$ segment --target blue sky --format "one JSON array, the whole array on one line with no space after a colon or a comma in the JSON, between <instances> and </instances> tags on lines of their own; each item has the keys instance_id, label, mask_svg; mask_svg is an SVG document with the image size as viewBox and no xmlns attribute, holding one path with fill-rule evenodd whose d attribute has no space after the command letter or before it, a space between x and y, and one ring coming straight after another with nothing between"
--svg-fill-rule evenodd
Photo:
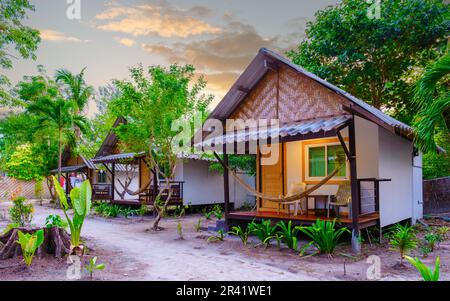
<instances>
[{"instance_id":1,"label":"blue sky","mask_svg":"<svg viewBox=\"0 0 450 301\"><path fill-rule=\"evenodd\" d=\"M37 61L17 60L14 65L14 69L6 73L14 84L25 75L36 74L36 65L43 65L51 76L59 68L66 68L74 72L80 71L83 67L87 67L86 76L88 83L96 87L105 85L112 79L122 79L128 77L128 67L141 63L145 66L154 64L167 65L173 62L194 64L199 74L204 74L208 82L207 90L215 95L217 103L240 73L261 47L267 47L281 52L293 48L304 36L305 22L313 19L315 12L329 5L336 4L337 0L239 0L168 0L164 1L98 0L69 0L81 2L81 20L70 20L66 13L69 5L67 0L31 0L37 10L29 14L28 25L41 30L42 41L37 52Z\"/></svg>"}]
</instances>

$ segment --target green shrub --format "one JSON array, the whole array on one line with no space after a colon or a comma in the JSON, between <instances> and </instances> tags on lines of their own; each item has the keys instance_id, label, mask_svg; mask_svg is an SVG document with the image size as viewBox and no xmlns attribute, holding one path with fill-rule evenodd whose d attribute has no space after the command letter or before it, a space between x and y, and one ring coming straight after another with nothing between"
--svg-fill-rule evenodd
<instances>
[{"instance_id":1,"label":"green shrub","mask_svg":"<svg viewBox=\"0 0 450 301\"><path fill-rule=\"evenodd\" d=\"M247 245L248 239L250 232L249 228L242 229L241 226L233 226L230 232L227 232L231 235L233 235L239 237L244 245Z\"/></svg>"},{"instance_id":2,"label":"green shrub","mask_svg":"<svg viewBox=\"0 0 450 301\"><path fill-rule=\"evenodd\" d=\"M197 222L194 226L194 228L196 232L200 232L201 228L201 219L199 218Z\"/></svg>"},{"instance_id":3,"label":"green shrub","mask_svg":"<svg viewBox=\"0 0 450 301\"><path fill-rule=\"evenodd\" d=\"M424 281L438 281L440 276L440 257L437 257L435 263L435 267L434 271L433 271L419 260L417 257L413 258L408 256L404 256L420 273Z\"/></svg>"},{"instance_id":4,"label":"green shrub","mask_svg":"<svg viewBox=\"0 0 450 301\"><path fill-rule=\"evenodd\" d=\"M32 220L33 216L34 208L33 204L26 200L26 198L20 196L13 199L13 204L14 205L9 208L9 213L10 219L12 223L17 224L21 227L29 226Z\"/></svg>"},{"instance_id":5,"label":"green shrub","mask_svg":"<svg viewBox=\"0 0 450 301\"><path fill-rule=\"evenodd\" d=\"M292 249L296 251L298 250L298 232L300 231L300 227L292 227L292 221L289 221L287 225L284 221L280 221L277 225L277 226L280 231L278 231L279 237L283 243L284 242L288 247L288 248Z\"/></svg>"},{"instance_id":6,"label":"green shrub","mask_svg":"<svg viewBox=\"0 0 450 301\"><path fill-rule=\"evenodd\" d=\"M129 218L128 217L136 215L138 212L138 210L133 209L130 207L123 207L125 208L120 208L119 213L119 214L124 216L125 218Z\"/></svg>"},{"instance_id":7,"label":"green shrub","mask_svg":"<svg viewBox=\"0 0 450 301\"><path fill-rule=\"evenodd\" d=\"M35 183L34 190L34 195L36 199L40 200L42 199L43 191L43 178L38 178Z\"/></svg>"},{"instance_id":8,"label":"green shrub","mask_svg":"<svg viewBox=\"0 0 450 301\"><path fill-rule=\"evenodd\" d=\"M261 242L262 245L263 243L266 247L270 245L271 241L275 236L277 226L272 226L271 221L269 220L262 220L262 222L260 223L253 222L248 225L248 226L250 233L254 234Z\"/></svg>"},{"instance_id":9,"label":"green shrub","mask_svg":"<svg viewBox=\"0 0 450 301\"><path fill-rule=\"evenodd\" d=\"M45 219L45 224L47 228L57 227L64 228L68 227L68 223L64 220L58 215L54 214L47 216L46 221Z\"/></svg>"},{"instance_id":10,"label":"green shrub","mask_svg":"<svg viewBox=\"0 0 450 301\"><path fill-rule=\"evenodd\" d=\"M336 220L330 221L317 220L313 225L305 227L300 227L300 231L312 239L311 244L315 246L318 250L320 254L333 254L341 236L345 233L350 233L350 231L345 227L336 230L335 226Z\"/></svg>"},{"instance_id":11,"label":"green shrub","mask_svg":"<svg viewBox=\"0 0 450 301\"><path fill-rule=\"evenodd\" d=\"M202 213L205 218L205 219L210 220L213 214L213 212L209 210L209 209L205 207L204 209L203 207Z\"/></svg>"},{"instance_id":12,"label":"green shrub","mask_svg":"<svg viewBox=\"0 0 450 301\"><path fill-rule=\"evenodd\" d=\"M86 269L89 273L91 281L93 279L93 275L94 271L99 270L104 270L105 268L105 264L96 264L97 258L98 257L94 257L90 259L89 263L86 267Z\"/></svg>"},{"instance_id":13,"label":"green shrub","mask_svg":"<svg viewBox=\"0 0 450 301\"><path fill-rule=\"evenodd\" d=\"M431 232L425 234L424 238L428 245L432 253L435 249L435 245L440 241L440 239L439 235Z\"/></svg>"},{"instance_id":14,"label":"green shrub","mask_svg":"<svg viewBox=\"0 0 450 301\"><path fill-rule=\"evenodd\" d=\"M400 264L403 264L403 259L406 254L411 250L415 249L417 246L417 241L416 236L412 227L408 225L395 224L390 230L389 237L390 235L390 241L391 249L398 251L400 254Z\"/></svg>"},{"instance_id":15,"label":"green shrub","mask_svg":"<svg viewBox=\"0 0 450 301\"><path fill-rule=\"evenodd\" d=\"M147 205L144 204L143 203L137 211L137 213L139 216L143 216L148 212L148 208Z\"/></svg>"},{"instance_id":16,"label":"green shrub","mask_svg":"<svg viewBox=\"0 0 450 301\"><path fill-rule=\"evenodd\" d=\"M18 231L18 235L19 239L17 242L21 246L22 252L24 259L25 262L28 267L31 265L35 251L40 247L44 240L44 233L43 229L41 229L32 234L27 233L25 234L20 231Z\"/></svg>"},{"instance_id":17,"label":"green shrub","mask_svg":"<svg viewBox=\"0 0 450 301\"><path fill-rule=\"evenodd\" d=\"M182 224L179 222L178 221L177 228L177 234L178 232L179 239L183 240L184 239L183 234Z\"/></svg>"},{"instance_id":18,"label":"green shrub","mask_svg":"<svg viewBox=\"0 0 450 301\"><path fill-rule=\"evenodd\" d=\"M207 240L208 244L210 242L214 242L223 241L224 239L224 231L221 229L217 231L217 235L213 235L208 238Z\"/></svg>"},{"instance_id":19,"label":"green shrub","mask_svg":"<svg viewBox=\"0 0 450 301\"><path fill-rule=\"evenodd\" d=\"M222 207L218 204L214 205L214 206L212 210L213 215L219 220L223 218L223 212Z\"/></svg>"}]
</instances>

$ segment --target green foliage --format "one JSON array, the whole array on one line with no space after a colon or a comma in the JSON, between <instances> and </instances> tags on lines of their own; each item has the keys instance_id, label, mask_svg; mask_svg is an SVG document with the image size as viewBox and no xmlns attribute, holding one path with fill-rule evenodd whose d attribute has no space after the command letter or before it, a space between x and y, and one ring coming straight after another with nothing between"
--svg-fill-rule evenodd
<instances>
[{"instance_id":1,"label":"green foliage","mask_svg":"<svg viewBox=\"0 0 450 301\"><path fill-rule=\"evenodd\" d=\"M12 200L13 204L8 210L10 219L13 224L17 224L21 227L29 226L32 220L33 216L34 208L33 204L28 201L23 197L19 196Z\"/></svg>"},{"instance_id":2,"label":"green foliage","mask_svg":"<svg viewBox=\"0 0 450 301\"><path fill-rule=\"evenodd\" d=\"M182 224L179 222L178 221L177 228L177 234L178 232L179 239L183 240L184 239L183 234Z\"/></svg>"},{"instance_id":3,"label":"green foliage","mask_svg":"<svg viewBox=\"0 0 450 301\"><path fill-rule=\"evenodd\" d=\"M5 170L8 174L8 175L20 180L24 180L27 181L42 178L44 163L41 155L34 153L30 144L24 144L17 147L14 152L6 163Z\"/></svg>"},{"instance_id":4,"label":"green foliage","mask_svg":"<svg viewBox=\"0 0 450 301\"><path fill-rule=\"evenodd\" d=\"M67 99L75 103L77 107L77 112L83 111L87 104L94 91L92 87L87 85L84 78L84 73L87 68L83 68L79 74L74 74L69 71L65 69L61 69L57 70L55 78L56 82L62 84L62 88Z\"/></svg>"},{"instance_id":5,"label":"green foliage","mask_svg":"<svg viewBox=\"0 0 450 301\"><path fill-rule=\"evenodd\" d=\"M242 229L241 226L233 226L231 230L231 231L228 232L228 234L233 235L239 237L244 245L247 245L248 239L250 232L249 228Z\"/></svg>"},{"instance_id":6,"label":"green foliage","mask_svg":"<svg viewBox=\"0 0 450 301\"><path fill-rule=\"evenodd\" d=\"M204 95L202 91L207 84L201 76L198 81L193 81L195 69L190 65L183 66L172 65L167 68L156 66L150 67L146 70L141 66L130 69L132 81L115 81L120 95L109 102L108 108L115 116L122 116L128 121L126 125L119 125L115 131L125 149L129 151L147 151L149 166L157 171L159 177L167 181L173 177L180 145L176 145L177 138L184 129L175 127L175 123L182 123L189 133L189 138L193 136L193 131L190 127L192 118L198 112L203 115L213 97ZM159 213L153 224L153 229L157 231L159 222L166 210L169 198L160 206L153 207Z\"/></svg>"},{"instance_id":7,"label":"green foliage","mask_svg":"<svg viewBox=\"0 0 450 301\"><path fill-rule=\"evenodd\" d=\"M253 220L252 223L248 224L248 228L251 234L253 234L258 237L262 244L264 244L266 247L270 245L271 241L276 233L277 227L277 225L272 226L272 224L270 220L262 220L261 223L257 223Z\"/></svg>"},{"instance_id":8,"label":"green foliage","mask_svg":"<svg viewBox=\"0 0 450 301\"><path fill-rule=\"evenodd\" d=\"M235 170L239 170L244 172L248 174L248 175L255 176L256 174L256 160L255 156L249 155L229 155L228 160L229 160L228 165L231 168ZM218 171L222 173L223 173L223 166L218 162L212 162L210 165L210 170L213 171Z\"/></svg>"},{"instance_id":9,"label":"green foliage","mask_svg":"<svg viewBox=\"0 0 450 301\"><path fill-rule=\"evenodd\" d=\"M86 269L89 273L91 281L93 279L93 275L94 271L97 271L104 270L106 266L103 263L99 264L95 263L97 262L97 257L94 257L89 260L89 264L86 267Z\"/></svg>"},{"instance_id":10,"label":"green foliage","mask_svg":"<svg viewBox=\"0 0 450 301\"><path fill-rule=\"evenodd\" d=\"M435 267L434 271L432 270L420 261L420 259L416 257L414 258L407 256L405 256L408 261L418 270L422 277L424 281L439 281L440 271L440 257L437 257L435 263Z\"/></svg>"},{"instance_id":11,"label":"green foliage","mask_svg":"<svg viewBox=\"0 0 450 301\"><path fill-rule=\"evenodd\" d=\"M298 250L298 232L300 231L300 227L292 227L292 221L289 221L287 225L284 221L280 221L277 225L277 226L280 231L278 231L279 236L281 240L282 241L291 249L296 250L294 251Z\"/></svg>"},{"instance_id":12,"label":"green foliage","mask_svg":"<svg viewBox=\"0 0 450 301\"><path fill-rule=\"evenodd\" d=\"M69 224L58 215L54 214L52 214L48 216L47 217L45 220L45 225L47 228L58 227L63 228L67 228Z\"/></svg>"},{"instance_id":13,"label":"green foliage","mask_svg":"<svg viewBox=\"0 0 450 301\"><path fill-rule=\"evenodd\" d=\"M125 208L120 208L119 213L125 217L126 218L131 217L129 216L133 216L137 214L138 214L139 209L133 209L130 207L123 207Z\"/></svg>"},{"instance_id":14,"label":"green foliage","mask_svg":"<svg viewBox=\"0 0 450 301\"><path fill-rule=\"evenodd\" d=\"M420 253L421 253L423 257L427 257L430 252L431 254L432 250L428 244L420 244L419 247Z\"/></svg>"},{"instance_id":15,"label":"green foliage","mask_svg":"<svg viewBox=\"0 0 450 301\"><path fill-rule=\"evenodd\" d=\"M212 210L213 215L219 220L223 218L223 214L222 207L218 204L214 205L214 206Z\"/></svg>"},{"instance_id":16,"label":"green foliage","mask_svg":"<svg viewBox=\"0 0 450 301\"><path fill-rule=\"evenodd\" d=\"M34 195L36 199L42 199L43 191L43 179L44 178L40 177L37 179L36 180L34 188Z\"/></svg>"},{"instance_id":17,"label":"green foliage","mask_svg":"<svg viewBox=\"0 0 450 301\"><path fill-rule=\"evenodd\" d=\"M81 240L81 232L85 217L89 214L91 206L92 190L90 184L88 180L83 181L80 186L72 189L70 193L70 197L73 207L73 217L71 220L66 211L70 208L69 207L64 190L59 183L55 176L52 176L53 182L57 193L59 197L60 204L69 225L71 234L71 243L72 247L76 247L80 246Z\"/></svg>"},{"instance_id":18,"label":"green foliage","mask_svg":"<svg viewBox=\"0 0 450 301\"><path fill-rule=\"evenodd\" d=\"M143 216L148 212L148 208L147 205L143 204L142 204L138 210L137 213L139 216Z\"/></svg>"},{"instance_id":19,"label":"green foliage","mask_svg":"<svg viewBox=\"0 0 450 301\"><path fill-rule=\"evenodd\" d=\"M419 110L415 120L414 125L417 135L415 140L417 145L425 152L436 152L436 140L435 135L437 129L441 129L448 140L449 136L450 116L447 111L450 109L450 95L448 88L450 83L449 79L450 69L450 49L447 49L447 52L435 62L431 64L416 85L414 98L416 106ZM450 47L449 41L448 47Z\"/></svg>"},{"instance_id":20,"label":"green foliage","mask_svg":"<svg viewBox=\"0 0 450 301\"><path fill-rule=\"evenodd\" d=\"M439 235L432 232L430 232L425 234L424 238L428 245L432 253L435 249L435 245L440 241L440 239Z\"/></svg>"},{"instance_id":21,"label":"green foliage","mask_svg":"<svg viewBox=\"0 0 450 301\"><path fill-rule=\"evenodd\" d=\"M312 239L312 243L318 250L320 254L333 254L341 236L345 233L351 233L346 227L344 227L337 229L335 227L336 220L330 221L317 220L313 225L305 227L300 227L300 231Z\"/></svg>"},{"instance_id":22,"label":"green foliage","mask_svg":"<svg viewBox=\"0 0 450 301\"><path fill-rule=\"evenodd\" d=\"M390 230L389 237L390 235L390 244L392 249L398 251L400 254L400 263L403 264L403 259L407 253L411 250L415 249L417 246L417 239L413 229L411 226L407 225L395 224Z\"/></svg>"},{"instance_id":23,"label":"green foliage","mask_svg":"<svg viewBox=\"0 0 450 301\"><path fill-rule=\"evenodd\" d=\"M41 246L44 240L44 233L43 229L40 229L33 234L29 234L29 233L24 234L22 231L18 231L18 234L19 240L16 242L20 244L25 262L28 267L31 265L35 251Z\"/></svg>"},{"instance_id":24,"label":"green foliage","mask_svg":"<svg viewBox=\"0 0 450 301\"><path fill-rule=\"evenodd\" d=\"M199 218L197 222L194 226L194 228L196 232L200 232L201 230L201 219Z\"/></svg>"},{"instance_id":25,"label":"green foliage","mask_svg":"<svg viewBox=\"0 0 450 301\"><path fill-rule=\"evenodd\" d=\"M380 1L380 18L370 17L372 1L358 0L344 0L338 4L319 11L315 14L315 20L307 24L306 37L300 44L297 50L289 52L288 56L296 63L315 74L378 108L385 108L391 111L396 117L409 124L416 111L411 104L411 92L414 81L428 61L439 56L439 47L443 48L446 42L448 31L449 10L442 0Z\"/></svg>"},{"instance_id":26,"label":"green foliage","mask_svg":"<svg viewBox=\"0 0 450 301\"><path fill-rule=\"evenodd\" d=\"M9 51L13 49L16 50L23 59L36 59L35 52L40 41L39 31L31 28L23 24L22 22L26 17L27 11L34 11L34 6L27 0L2 0L0 7L0 68L11 69L13 65L12 59L17 57ZM0 74L0 104L9 104L12 99L1 86L9 83L8 78L2 74Z\"/></svg>"},{"instance_id":27,"label":"green foliage","mask_svg":"<svg viewBox=\"0 0 450 301\"><path fill-rule=\"evenodd\" d=\"M9 224L8 224L6 228L1 232L1 234L5 234L11 230L15 228L17 228L22 227L17 223L11 223Z\"/></svg>"},{"instance_id":28,"label":"green foliage","mask_svg":"<svg viewBox=\"0 0 450 301\"><path fill-rule=\"evenodd\" d=\"M209 237L208 237L207 241L208 243L213 242L224 241L224 234L225 234L223 230L221 229L217 231L217 235L213 235Z\"/></svg>"},{"instance_id":29,"label":"green foliage","mask_svg":"<svg viewBox=\"0 0 450 301\"><path fill-rule=\"evenodd\" d=\"M449 176L450 174L450 138L447 131L444 129L439 129L439 127L434 135L434 137L437 145L443 148L447 152L445 153L428 152L423 154L423 175L424 179L431 179Z\"/></svg>"},{"instance_id":30,"label":"green foliage","mask_svg":"<svg viewBox=\"0 0 450 301\"><path fill-rule=\"evenodd\" d=\"M205 219L210 220L213 214L213 211L210 210L206 207L204 207L202 211L202 213L205 218Z\"/></svg>"},{"instance_id":31,"label":"green foliage","mask_svg":"<svg viewBox=\"0 0 450 301\"><path fill-rule=\"evenodd\" d=\"M450 227L444 226L440 226L435 230L437 234L440 238L440 241L444 241L448 239L448 234L450 231Z\"/></svg>"}]
</instances>

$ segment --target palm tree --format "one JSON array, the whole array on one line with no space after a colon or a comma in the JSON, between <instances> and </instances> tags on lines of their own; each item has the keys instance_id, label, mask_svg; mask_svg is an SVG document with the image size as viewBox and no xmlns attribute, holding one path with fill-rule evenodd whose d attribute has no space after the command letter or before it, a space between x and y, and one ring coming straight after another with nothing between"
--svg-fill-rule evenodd
<instances>
[{"instance_id":1,"label":"palm tree","mask_svg":"<svg viewBox=\"0 0 450 301\"><path fill-rule=\"evenodd\" d=\"M416 132L416 142L423 152L435 151L437 146L435 140L435 133L437 128L442 128L447 134L450 118L450 94L448 88L449 87L450 59L449 42L446 53L439 59L430 66L416 85L414 99L419 111L414 124Z\"/></svg>"},{"instance_id":2,"label":"palm tree","mask_svg":"<svg viewBox=\"0 0 450 301\"><path fill-rule=\"evenodd\" d=\"M64 93L67 97L67 98L75 103L77 107L76 112L78 114L83 111L87 104L94 91L93 87L87 85L84 79L84 74L86 67L81 70L80 74L74 74L69 71L65 69L60 69L56 71L55 79L57 83L64 84L65 86Z\"/></svg>"},{"instance_id":3,"label":"palm tree","mask_svg":"<svg viewBox=\"0 0 450 301\"><path fill-rule=\"evenodd\" d=\"M76 127L83 133L86 133L87 123L86 118L75 113L77 106L76 102L66 100L62 98L41 97L40 99L28 105L27 112L39 116L38 125L39 123L38 129L47 128L52 128L57 130L58 136L58 180L61 176L62 162L62 148L67 145L74 146L77 138L74 134Z\"/></svg>"}]
</instances>

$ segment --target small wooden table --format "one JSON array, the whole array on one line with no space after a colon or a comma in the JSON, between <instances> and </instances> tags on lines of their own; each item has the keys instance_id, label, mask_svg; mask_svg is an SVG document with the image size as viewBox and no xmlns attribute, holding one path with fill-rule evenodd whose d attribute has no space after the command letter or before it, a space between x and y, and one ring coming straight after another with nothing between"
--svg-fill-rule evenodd
<instances>
[{"instance_id":1,"label":"small wooden table","mask_svg":"<svg viewBox=\"0 0 450 301\"><path fill-rule=\"evenodd\" d=\"M306 200L306 215L309 215L309 210L311 210L315 211L318 209L326 210L326 204L331 200L331 196L333 195L327 194L316 194L312 193L310 196L309 194ZM321 198L323 197L327 199L325 203L325 207L323 208L317 208L317 204L316 202L318 197ZM308 207L309 199L310 197L314 198L314 209L309 209Z\"/></svg>"}]
</instances>

